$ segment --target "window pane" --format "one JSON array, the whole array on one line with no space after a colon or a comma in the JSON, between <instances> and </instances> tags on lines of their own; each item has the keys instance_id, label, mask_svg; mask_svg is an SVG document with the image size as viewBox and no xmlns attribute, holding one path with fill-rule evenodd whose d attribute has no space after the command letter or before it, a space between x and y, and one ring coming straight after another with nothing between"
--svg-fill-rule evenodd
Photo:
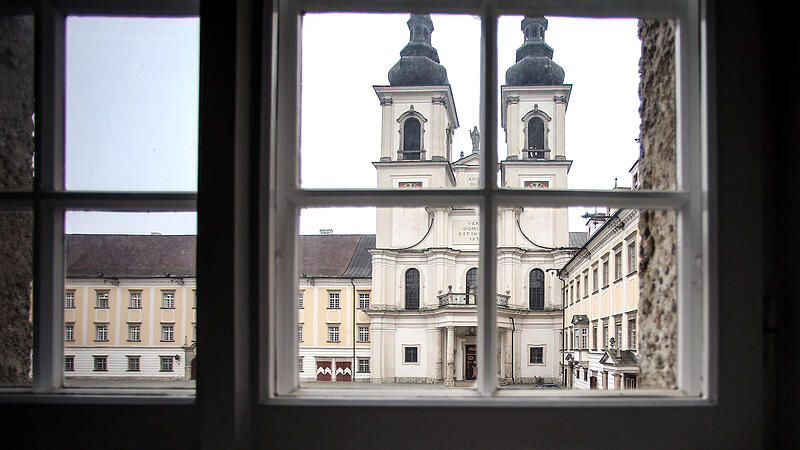
<instances>
[{"instance_id":1,"label":"window pane","mask_svg":"<svg viewBox=\"0 0 800 450\"><path fill-rule=\"evenodd\" d=\"M65 282L65 348L64 385L69 387L156 388L178 392L193 391L196 372L196 319L195 296L197 291L195 268L196 240L196 213L123 213L68 211L65 218L66 277Z\"/></svg>"},{"instance_id":2,"label":"window pane","mask_svg":"<svg viewBox=\"0 0 800 450\"><path fill-rule=\"evenodd\" d=\"M508 305L498 306L498 358L502 362L499 379L505 389L595 389L620 390L637 388L644 367L675 373L675 345L676 330L674 320L656 313L662 306L676 301L677 271L675 256L661 253L663 246L643 245L641 236L675 241L667 232L676 226L675 211L641 211L634 209L603 209L575 207L586 211L586 220L576 223L558 220L567 216L567 208L516 208L518 216L499 214L498 287L510 295ZM616 261L626 268L629 251L638 252L641 265L631 270L615 271ZM670 342L672 353L654 352L655 343ZM671 388L674 386L649 384L648 388ZM543 289L543 307L539 307L540 289ZM524 275L522 284L516 282L518 274Z\"/></svg>"},{"instance_id":3,"label":"window pane","mask_svg":"<svg viewBox=\"0 0 800 450\"><path fill-rule=\"evenodd\" d=\"M640 61L642 46L637 33L638 18L610 19L528 16L501 16L498 25L498 75L501 125L498 131L498 157L501 162L501 186L508 189L629 189L633 187L655 188L649 180L642 186L640 173L649 171L652 164L666 164L675 170L674 148L670 147L662 156L657 148L643 148L639 142L641 120L639 90L651 88L649 84L640 82ZM667 112L644 125L674 132L674 89L660 94L659 108ZM646 168L637 164L641 154L649 157ZM649 112L650 104L643 106Z\"/></svg>"},{"instance_id":4,"label":"window pane","mask_svg":"<svg viewBox=\"0 0 800 450\"><path fill-rule=\"evenodd\" d=\"M477 306L479 294L477 281L480 223L478 208L455 205L451 207L412 207L347 208L351 213L349 218L338 208L308 208L301 210L298 244L299 289L304 307L298 308L299 370L301 388L344 388L355 368L355 380L366 382L363 386L377 388L387 385L402 389L424 389L438 390L471 386L477 375ZM318 217L343 217L335 224L358 234L340 234L314 223ZM304 230L323 230L306 234ZM497 302L506 297L498 294Z\"/></svg>"},{"instance_id":5,"label":"window pane","mask_svg":"<svg viewBox=\"0 0 800 450\"><path fill-rule=\"evenodd\" d=\"M31 365L33 338L32 313L33 257L33 214L29 211L0 211L0 291L2 295L0 302L3 312L0 316L0 343L2 347L0 374L0 386L29 386L31 382Z\"/></svg>"},{"instance_id":6,"label":"window pane","mask_svg":"<svg viewBox=\"0 0 800 450\"><path fill-rule=\"evenodd\" d=\"M408 14L337 14L304 14L302 37L302 93L300 155L300 185L305 188L477 188L478 184L479 55L480 22L476 17L460 15L415 15L410 18Z\"/></svg>"},{"instance_id":7,"label":"window pane","mask_svg":"<svg viewBox=\"0 0 800 450\"><path fill-rule=\"evenodd\" d=\"M199 54L199 21L195 18L146 18L76 17L67 17L66 104L66 188L77 190L192 191L197 190L198 88Z\"/></svg>"},{"instance_id":8,"label":"window pane","mask_svg":"<svg viewBox=\"0 0 800 450\"><path fill-rule=\"evenodd\" d=\"M32 16L0 16L0 33L3 37L0 41L0 54L4 56L0 60L0 145L0 191L11 190L31 190L33 181L34 121L34 20Z\"/></svg>"}]
</instances>

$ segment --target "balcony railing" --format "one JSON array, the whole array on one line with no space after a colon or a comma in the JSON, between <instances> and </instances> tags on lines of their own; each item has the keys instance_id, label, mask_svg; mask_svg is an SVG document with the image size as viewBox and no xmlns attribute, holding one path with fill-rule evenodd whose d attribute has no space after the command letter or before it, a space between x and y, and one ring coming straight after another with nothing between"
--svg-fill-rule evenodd
<instances>
[{"instance_id":1,"label":"balcony railing","mask_svg":"<svg viewBox=\"0 0 800 450\"><path fill-rule=\"evenodd\" d=\"M477 297L475 293L459 293L449 292L444 294L438 295L439 306L448 306L452 305L465 306L475 306L477 301ZM496 294L496 302L498 306L503 306L507 307L509 303L510 295L500 294Z\"/></svg>"}]
</instances>

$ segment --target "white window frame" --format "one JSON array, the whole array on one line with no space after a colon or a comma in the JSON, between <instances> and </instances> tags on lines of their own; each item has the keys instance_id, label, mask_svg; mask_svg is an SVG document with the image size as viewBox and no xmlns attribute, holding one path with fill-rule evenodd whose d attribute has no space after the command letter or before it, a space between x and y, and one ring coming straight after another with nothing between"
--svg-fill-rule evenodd
<instances>
[{"instance_id":1,"label":"white window frame","mask_svg":"<svg viewBox=\"0 0 800 450\"><path fill-rule=\"evenodd\" d=\"M75 370L75 355L65 355L64 358L64 371L67 372L74 372Z\"/></svg>"},{"instance_id":2,"label":"white window frame","mask_svg":"<svg viewBox=\"0 0 800 450\"><path fill-rule=\"evenodd\" d=\"M129 302L128 309L142 309L142 290L129 290Z\"/></svg>"},{"instance_id":3,"label":"white window frame","mask_svg":"<svg viewBox=\"0 0 800 450\"><path fill-rule=\"evenodd\" d=\"M355 373L371 373L370 358L368 357L364 357L366 358L357 358L357 372ZM362 370L362 363L365 363L366 367L367 370Z\"/></svg>"},{"instance_id":4,"label":"white window frame","mask_svg":"<svg viewBox=\"0 0 800 450\"><path fill-rule=\"evenodd\" d=\"M64 336L65 342L74 342L74 322L69 322L65 324L65 331Z\"/></svg>"},{"instance_id":5,"label":"white window frame","mask_svg":"<svg viewBox=\"0 0 800 450\"><path fill-rule=\"evenodd\" d=\"M106 289L104 290L96 290L95 295L96 293L96 298L95 309L109 309L110 291Z\"/></svg>"},{"instance_id":6,"label":"white window frame","mask_svg":"<svg viewBox=\"0 0 800 450\"><path fill-rule=\"evenodd\" d=\"M341 342L340 339L340 327L338 324L334 325L327 325L328 331L328 338L327 342L332 343L337 343Z\"/></svg>"},{"instance_id":7,"label":"white window frame","mask_svg":"<svg viewBox=\"0 0 800 450\"><path fill-rule=\"evenodd\" d=\"M108 372L109 368L108 367L108 355L92 355L93 361L93 372ZM101 366L100 364L99 364L102 360L102 367L103 368L97 368Z\"/></svg>"},{"instance_id":8,"label":"white window frame","mask_svg":"<svg viewBox=\"0 0 800 450\"><path fill-rule=\"evenodd\" d=\"M358 294L358 309L369 309L371 301L371 295L370 291L359 291ZM366 299L366 302L364 302L364 299Z\"/></svg>"},{"instance_id":9,"label":"white window frame","mask_svg":"<svg viewBox=\"0 0 800 450\"><path fill-rule=\"evenodd\" d=\"M65 298L64 305L65 309L74 309L75 307L75 289L69 289L65 291Z\"/></svg>"},{"instance_id":10,"label":"white window frame","mask_svg":"<svg viewBox=\"0 0 800 450\"><path fill-rule=\"evenodd\" d=\"M175 309L175 290L161 290L162 296L161 309Z\"/></svg>"},{"instance_id":11,"label":"white window frame","mask_svg":"<svg viewBox=\"0 0 800 450\"><path fill-rule=\"evenodd\" d=\"M175 337L174 334L175 330L174 329L174 323L161 323L161 342L174 342Z\"/></svg>"},{"instance_id":12,"label":"white window frame","mask_svg":"<svg viewBox=\"0 0 800 450\"><path fill-rule=\"evenodd\" d=\"M493 169L497 164L497 104L496 41L498 4L491 0L478 7L450 4L448 10L479 14L483 17L481 48L484 64L482 71L481 108L481 190L430 190L396 191L328 189L320 190L298 188L299 158L284 155L299 155L299 47L303 12L338 10L334 2L279 0L277 40L283 43L277 53L277 112L273 129L277 135L270 152L271 182L275 192L270 205L270 217L276 218L271 233L272 250L270 260L283 262L269 266L269 328L275 332L275 339L262 349L275 370L265 373L261 399L267 403L276 399L301 401L305 396L298 387L295 361L298 345L293 324L297 324L297 310L278 300L293 295L298 284L296 241L296 219L301 208L341 206L449 206L456 202L479 205L481 217L481 248L479 260L479 285L485 298L493 298L496 292L496 208L503 206L538 206L563 207L576 205L621 208L654 209L673 209L678 211L678 297L680 304L678 339L678 389L687 401L710 396L708 341L702 339L709 325L704 311L709 301L707 286L708 240L703 216L708 206L702 200L706 147L701 135L700 43L699 6L695 1L646 4L623 1L621 10L632 16L677 18L675 47L676 59L677 192L663 192L637 190L587 191L546 189L540 190L500 190ZM487 405L497 400L513 401L508 391L498 390L496 353L498 349L495 304L485 302L478 305L478 359L482 365L473 395ZM587 0L577 0L554 11L552 5L536 12L547 14L585 11L591 17L597 5ZM531 5L511 2L502 11L525 11ZM698 352L686 345L690 342L705 342ZM322 400L331 400L331 396L319 395ZM698 43L697 47L689 46L688 42Z\"/></svg>"},{"instance_id":13,"label":"white window frame","mask_svg":"<svg viewBox=\"0 0 800 450\"><path fill-rule=\"evenodd\" d=\"M369 325L365 325L359 324L357 330L357 343L370 343L370 329Z\"/></svg>"},{"instance_id":14,"label":"white window frame","mask_svg":"<svg viewBox=\"0 0 800 450\"><path fill-rule=\"evenodd\" d=\"M328 309L341 309L340 291L336 290L337 291L328 291Z\"/></svg>"},{"instance_id":15,"label":"white window frame","mask_svg":"<svg viewBox=\"0 0 800 450\"><path fill-rule=\"evenodd\" d=\"M141 342L141 322L128 322L128 340L131 342Z\"/></svg>"},{"instance_id":16,"label":"white window frame","mask_svg":"<svg viewBox=\"0 0 800 450\"><path fill-rule=\"evenodd\" d=\"M109 324L107 323L99 323L95 322L95 342L108 342Z\"/></svg>"}]
</instances>

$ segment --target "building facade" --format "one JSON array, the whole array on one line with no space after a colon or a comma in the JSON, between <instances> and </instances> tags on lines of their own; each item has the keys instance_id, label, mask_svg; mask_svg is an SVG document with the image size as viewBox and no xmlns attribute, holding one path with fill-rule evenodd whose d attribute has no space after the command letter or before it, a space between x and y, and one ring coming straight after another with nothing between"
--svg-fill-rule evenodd
<instances>
[{"instance_id":1,"label":"building facade","mask_svg":"<svg viewBox=\"0 0 800 450\"><path fill-rule=\"evenodd\" d=\"M567 208L502 207L498 212L498 291L495 298L481 300L477 284L480 225L476 206L455 204L448 207L407 207L377 208L376 245L372 253L372 304L367 311L372 332L371 375L372 382L445 383L474 380L480 367L476 352L477 302L492 301L498 306L498 375L502 383L560 381L562 317L560 280L556 275L583 243L585 234L568 232ZM474 129L472 154L453 160L452 136L459 123L452 92L430 37L434 27L428 15L412 15L409 21L410 39L397 64L389 70L389 86L373 86L382 109L381 151L376 166L378 189L438 189L479 187L479 136ZM506 133L507 152L499 167L503 187L514 189L566 188L571 161L566 159L564 143L565 115L572 86L563 83L564 71L551 60L553 51L543 40L548 21L543 17L527 17L521 22L525 41L517 52L517 63L508 70L502 92L502 123Z\"/></svg>"},{"instance_id":2,"label":"building facade","mask_svg":"<svg viewBox=\"0 0 800 450\"><path fill-rule=\"evenodd\" d=\"M66 237L67 269L65 284L64 309L65 330L64 361L65 378L125 378L194 379L197 332L196 323L197 291L195 269L195 236L155 235L101 235L73 234Z\"/></svg>"},{"instance_id":3,"label":"building facade","mask_svg":"<svg viewBox=\"0 0 800 450\"><path fill-rule=\"evenodd\" d=\"M562 384L567 388L616 390L636 388L639 371L638 332L639 291L638 256L641 238L639 234L639 211L634 209L621 209L586 215L590 235L585 245L570 260L559 273L563 283L564 325ZM634 189L638 188L638 165L632 167Z\"/></svg>"},{"instance_id":4,"label":"building facade","mask_svg":"<svg viewBox=\"0 0 800 450\"><path fill-rule=\"evenodd\" d=\"M375 246L375 235L324 235L304 235L299 237L300 256L300 273L298 299L298 338L299 342L298 369L300 381L341 382L354 381L369 381L371 374L370 348L372 335L369 318L364 311L370 309L372 293L370 254L366 251Z\"/></svg>"}]
</instances>

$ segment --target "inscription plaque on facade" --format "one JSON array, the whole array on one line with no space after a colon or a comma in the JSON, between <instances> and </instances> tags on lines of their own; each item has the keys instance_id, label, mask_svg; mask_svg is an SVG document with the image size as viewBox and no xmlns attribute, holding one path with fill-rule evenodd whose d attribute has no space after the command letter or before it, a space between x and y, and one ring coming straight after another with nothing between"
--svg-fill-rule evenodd
<instances>
[{"instance_id":1,"label":"inscription plaque on facade","mask_svg":"<svg viewBox=\"0 0 800 450\"><path fill-rule=\"evenodd\" d=\"M456 245L479 244L480 226L479 220L476 216L475 218L465 219L453 219L452 224L452 228L453 244Z\"/></svg>"}]
</instances>

